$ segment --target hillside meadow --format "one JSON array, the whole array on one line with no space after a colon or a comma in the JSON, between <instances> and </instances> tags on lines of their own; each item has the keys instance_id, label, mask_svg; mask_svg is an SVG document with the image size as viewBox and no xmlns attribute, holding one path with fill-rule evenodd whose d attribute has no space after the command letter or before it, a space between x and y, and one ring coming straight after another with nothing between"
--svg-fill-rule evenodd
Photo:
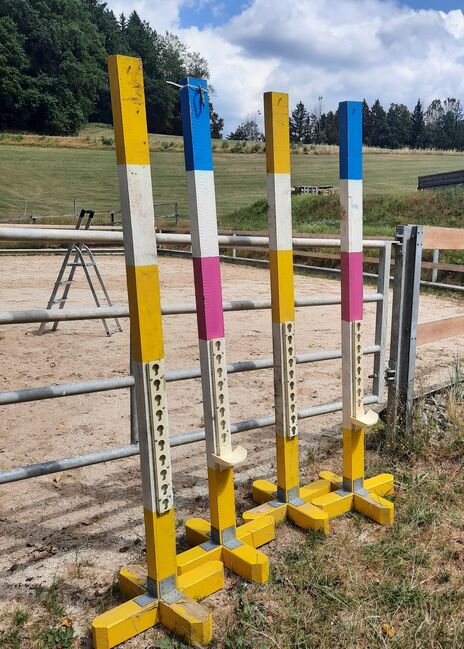
<instances>
[{"instance_id":1,"label":"hillside meadow","mask_svg":"<svg viewBox=\"0 0 464 649\"><path fill-rule=\"evenodd\" d=\"M0 149L0 165L3 189L0 193L0 216L3 220L23 214L40 216L70 214L75 196L78 208L84 207L107 212L119 209L119 201L114 146L109 145L102 148L57 146L30 144L7 143L3 140ZM365 191L367 196L377 194L400 197L413 194L418 202L424 199L416 191L417 175L464 168L464 154L436 152L409 152L375 153L371 152L365 156ZM230 214L265 197L265 157L262 152L237 154L215 148L214 156L217 205L220 224L225 225L231 223ZM187 218L186 185L182 147L169 147L151 151L154 202L177 201L183 218ZM338 184L338 156L331 153L306 154L292 154L292 184ZM241 221L241 227L252 229L255 225ZM333 197L327 204L332 205ZM405 213L403 220L408 220Z\"/></svg>"}]
</instances>

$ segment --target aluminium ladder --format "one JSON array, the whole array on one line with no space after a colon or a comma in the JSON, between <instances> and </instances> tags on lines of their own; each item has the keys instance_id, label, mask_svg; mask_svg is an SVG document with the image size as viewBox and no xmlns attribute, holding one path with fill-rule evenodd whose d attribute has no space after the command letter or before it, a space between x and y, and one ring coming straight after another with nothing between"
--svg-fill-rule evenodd
<instances>
[{"instance_id":1,"label":"aluminium ladder","mask_svg":"<svg viewBox=\"0 0 464 649\"><path fill-rule=\"evenodd\" d=\"M68 298L70 289L75 277L75 272L78 267L82 267L95 303L97 307L101 306L89 269L93 268L100 287L107 305L112 306L111 300L98 268L95 258L89 247L84 242L69 244L47 305L47 310L51 309L57 304L59 309L63 308ZM82 209L76 223L75 229L80 230L82 225L84 230L89 230L95 211ZM49 329L46 328L47 322L42 322L37 332L38 336L48 332L56 331L60 321L55 321ZM110 330L106 321L103 317L102 321L107 337L118 331L121 332L122 328L117 318L113 318L116 324L116 329ZM67 279L63 279L67 268L70 269ZM62 286L64 288L61 297L57 297ZM74 252L74 261L70 261L72 258Z\"/></svg>"}]
</instances>

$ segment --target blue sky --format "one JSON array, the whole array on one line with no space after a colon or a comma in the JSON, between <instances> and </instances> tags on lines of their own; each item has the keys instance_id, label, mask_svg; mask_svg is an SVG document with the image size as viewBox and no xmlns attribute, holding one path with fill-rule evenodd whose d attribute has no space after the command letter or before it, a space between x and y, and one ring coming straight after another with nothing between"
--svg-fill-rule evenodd
<instances>
[{"instance_id":1,"label":"blue sky","mask_svg":"<svg viewBox=\"0 0 464 649\"><path fill-rule=\"evenodd\" d=\"M224 24L234 16L240 14L246 6L250 4L249 2L232 0L219 0L211 2L192 2L181 6L179 11L180 27L185 28L192 26L203 27L209 24L215 26Z\"/></svg>"},{"instance_id":2,"label":"blue sky","mask_svg":"<svg viewBox=\"0 0 464 649\"><path fill-rule=\"evenodd\" d=\"M187 2L180 6L179 15L181 29L193 26L202 28L208 25L219 26L225 23L233 17L240 14L246 6L251 4L251 0L192 0ZM432 9L444 11L449 11L455 9L464 9L464 1L454 0L406 0L403 2L400 0L398 4L408 6L414 9Z\"/></svg>"},{"instance_id":3,"label":"blue sky","mask_svg":"<svg viewBox=\"0 0 464 649\"><path fill-rule=\"evenodd\" d=\"M448 11L456 9L464 9L464 3L457 0L409 0L403 3L412 8L417 9L432 9L444 11Z\"/></svg>"},{"instance_id":4,"label":"blue sky","mask_svg":"<svg viewBox=\"0 0 464 649\"><path fill-rule=\"evenodd\" d=\"M225 120L225 134L234 129L246 117L260 118L263 91L273 90L289 93L291 107L301 99L309 109L314 109L322 96L322 110L335 110L340 100L365 98L371 104L378 98L387 109L391 103L404 103L412 109L419 98L427 105L432 99L454 97L464 102L464 0L238 0L106 0L116 14L135 10L159 32L169 31L177 34L188 47L204 56L209 63L210 81L215 91L213 101L215 108Z\"/></svg>"}]
</instances>

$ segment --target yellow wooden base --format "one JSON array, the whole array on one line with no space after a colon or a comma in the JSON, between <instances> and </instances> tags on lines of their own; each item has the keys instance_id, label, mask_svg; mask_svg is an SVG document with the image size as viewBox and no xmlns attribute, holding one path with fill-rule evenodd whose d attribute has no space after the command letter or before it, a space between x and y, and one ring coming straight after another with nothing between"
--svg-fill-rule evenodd
<instances>
[{"instance_id":1,"label":"yellow wooden base","mask_svg":"<svg viewBox=\"0 0 464 649\"><path fill-rule=\"evenodd\" d=\"M185 596L175 603L171 604L161 600L147 598L148 602L144 604L143 597L132 599L102 614L95 618L92 625L93 645L95 649L110 649L160 623L172 632L193 644L195 643L204 645L210 642L212 638L212 615L208 608Z\"/></svg>"},{"instance_id":2,"label":"yellow wooden base","mask_svg":"<svg viewBox=\"0 0 464 649\"><path fill-rule=\"evenodd\" d=\"M312 504L312 499L330 492L331 486L330 482L326 480L319 480L309 485L300 488L299 497L305 503L298 504L286 503L276 504L277 486L270 482L265 480L258 480L253 483L253 498L259 505L243 514L243 520L248 522L257 521L264 516L272 516L277 525L287 519L291 520L294 524L306 530L310 529L328 534L329 530L329 516L321 509Z\"/></svg>"},{"instance_id":3,"label":"yellow wooden base","mask_svg":"<svg viewBox=\"0 0 464 649\"><path fill-rule=\"evenodd\" d=\"M275 520L269 516L262 516L258 520L249 522L236 528L236 540L242 543L236 547L227 547L227 545L215 545L201 546L210 542L211 527L209 522L200 518L189 519L186 523L186 538L192 548L178 555L177 559L178 575L184 575L208 562L215 561L221 561L226 568L246 579L261 584L265 583L269 576L269 561L267 556L261 552L257 548L275 539Z\"/></svg>"},{"instance_id":4,"label":"yellow wooden base","mask_svg":"<svg viewBox=\"0 0 464 649\"><path fill-rule=\"evenodd\" d=\"M219 561L209 561L196 568L177 577L177 589L183 596L181 600L173 604L154 599L146 603L147 595L146 582L147 578L146 569L138 565L132 565L121 569L119 576L120 591L130 600L96 618L92 625L94 649L109 649L137 635L159 623L186 640L190 643L205 644L212 639L212 618L208 609L198 604L195 600L204 598L224 587L224 574L223 563Z\"/></svg>"},{"instance_id":5,"label":"yellow wooden base","mask_svg":"<svg viewBox=\"0 0 464 649\"><path fill-rule=\"evenodd\" d=\"M342 477L329 471L324 471L319 474L321 479L329 482L331 486L331 492L312 499L312 504L326 512L330 519L350 511L354 510L383 525L392 525L394 518L394 504L382 497L394 493L394 479L392 474L381 474L364 480L363 492L341 492Z\"/></svg>"},{"instance_id":6,"label":"yellow wooden base","mask_svg":"<svg viewBox=\"0 0 464 649\"><path fill-rule=\"evenodd\" d=\"M178 574L177 581L177 589L192 599L199 600L204 598L223 588L224 584L224 574L223 565L221 561L210 560L191 570ZM147 576L146 569L140 565L130 565L121 569L119 575L119 587L121 592L128 598L133 598L146 593L146 584Z\"/></svg>"},{"instance_id":7,"label":"yellow wooden base","mask_svg":"<svg viewBox=\"0 0 464 649\"><path fill-rule=\"evenodd\" d=\"M259 505L243 514L243 518L248 524L252 521L257 521L264 516L272 516L277 525L287 518L300 528L329 533L329 519L353 510L357 511L381 524L388 525L393 523L394 513L394 505L382 497L394 493L394 480L392 474L383 474L364 480L364 493L348 493L340 494L336 492L341 490L342 477L329 471L322 471L319 479L300 488L298 497L306 503L298 505L283 503L276 506L277 486L267 480L258 480L253 483L253 498Z\"/></svg>"}]
</instances>

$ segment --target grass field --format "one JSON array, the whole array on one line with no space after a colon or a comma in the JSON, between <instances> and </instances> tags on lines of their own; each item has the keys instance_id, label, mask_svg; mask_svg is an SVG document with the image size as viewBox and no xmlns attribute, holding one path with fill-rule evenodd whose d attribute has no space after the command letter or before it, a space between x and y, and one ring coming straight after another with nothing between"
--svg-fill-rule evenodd
<instances>
[{"instance_id":1,"label":"grass field","mask_svg":"<svg viewBox=\"0 0 464 649\"><path fill-rule=\"evenodd\" d=\"M0 194L0 217L5 218L25 213L41 215L70 213L76 196L78 207L87 207L100 211L109 211L119 207L115 154L113 148L95 149L3 144L0 148L0 163L2 186ZM416 192L417 175L464 168L464 155L419 153L401 154L371 154L365 156L365 189L367 194L407 194ZM238 208L249 205L265 196L265 156L261 153L235 154L214 151L218 212L220 220ZM152 167L155 202L178 201L182 214L186 216L186 188L183 155L182 151L166 149L152 152ZM297 184L338 184L338 157L332 154L324 155L292 155L292 183Z\"/></svg>"},{"instance_id":2,"label":"grass field","mask_svg":"<svg viewBox=\"0 0 464 649\"><path fill-rule=\"evenodd\" d=\"M395 524L391 527L383 527L354 512L333 520L329 537L300 530L289 524L282 524L278 529L276 541L267 547L271 568L269 583L264 587L227 577L227 587L213 605L214 635L211 649L459 649L464 646L464 578L462 568L464 556L463 478L464 444L464 414L462 386L456 384L448 393L435 399L434 413L419 405L416 428L411 436L402 436L397 447L386 449L382 428L368 438L367 473L392 472L395 477ZM120 601L117 586L89 591L77 585L76 580L95 571L93 562L78 562L77 553L71 582L57 577L49 587L36 586L24 607L14 609L0 620L0 646L6 649L69 649L88 646L88 627L74 631L75 615L86 611L86 626L96 610L102 612ZM315 475L321 466L335 470L341 452L339 440L329 440L301 461L307 479ZM129 645L151 649L187 649L187 645L155 627ZM237 493L241 503L251 507L246 487Z\"/></svg>"}]
</instances>

